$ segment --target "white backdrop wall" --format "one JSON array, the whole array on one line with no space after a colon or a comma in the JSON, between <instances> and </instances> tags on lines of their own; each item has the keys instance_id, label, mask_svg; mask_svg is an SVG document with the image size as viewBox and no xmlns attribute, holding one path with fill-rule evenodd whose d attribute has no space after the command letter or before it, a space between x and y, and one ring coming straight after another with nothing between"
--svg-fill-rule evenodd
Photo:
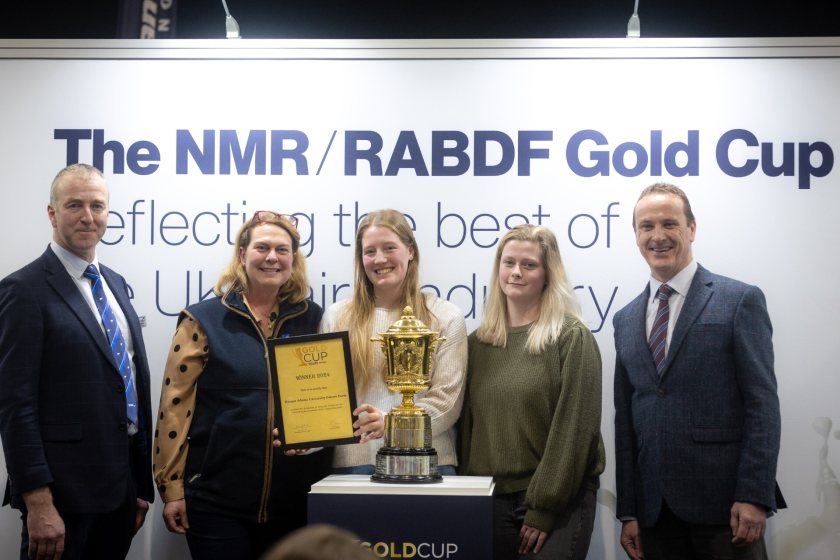
<instances>
[{"instance_id":1,"label":"white backdrop wall","mask_svg":"<svg viewBox=\"0 0 840 560\"><path fill-rule=\"evenodd\" d=\"M146 319L145 340L157 389L178 310L207 296L230 254L232 233L255 210L270 209L299 215L314 301L326 306L350 294L353 234L358 217L369 210L392 206L412 216L422 255L422 281L463 308L470 331L477 326L496 241L508 226L527 221L548 224L558 235L566 265L602 352L604 364L603 430L608 452L590 558L621 558L614 512L612 369L614 362L611 316L643 289L649 272L634 244L630 215L640 189L655 181L675 182L688 192L698 221L695 259L713 271L759 285L765 291L773 324L783 428L778 480L791 507L769 521L768 540L773 557L788 559L840 558L840 486L832 469L840 470L840 377L837 373L840 302L836 288L840 195L840 39L658 40L577 41L96 41L0 42L0 150L5 233L0 276L12 272L42 253L51 235L46 209L50 181L58 169L77 160L101 165L111 188L111 217L99 258L125 275L133 288L135 308ZM154 560L188 557L182 538L167 534L156 502L129 558ZM6 507L0 513L0 550L13 552L19 540L19 515Z\"/></svg>"}]
</instances>

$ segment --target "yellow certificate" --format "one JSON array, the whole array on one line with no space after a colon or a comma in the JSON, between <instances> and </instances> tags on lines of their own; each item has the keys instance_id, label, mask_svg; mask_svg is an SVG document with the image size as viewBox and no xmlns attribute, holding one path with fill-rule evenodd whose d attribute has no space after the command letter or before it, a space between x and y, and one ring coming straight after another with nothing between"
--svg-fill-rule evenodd
<instances>
[{"instance_id":1,"label":"yellow certificate","mask_svg":"<svg viewBox=\"0 0 840 560\"><path fill-rule=\"evenodd\" d=\"M268 340L274 390L275 416L284 450L328 446L359 442L353 435L353 411L356 407L355 393L347 332L337 332Z\"/></svg>"}]
</instances>

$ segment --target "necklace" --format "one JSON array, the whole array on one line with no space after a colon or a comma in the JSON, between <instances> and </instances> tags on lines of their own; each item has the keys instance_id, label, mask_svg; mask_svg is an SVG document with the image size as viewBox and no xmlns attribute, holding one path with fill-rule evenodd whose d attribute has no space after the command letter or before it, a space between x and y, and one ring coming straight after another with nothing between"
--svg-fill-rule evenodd
<instances>
[{"instance_id":1,"label":"necklace","mask_svg":"<svg viewBox=\"0 0 840 560\"><path fill-rule=\"evenodd\" d=\"M259 325L262 331L270 336L273 333L275 324L278 318L277 303L273 302L270 306L258 305L248 302L246 297L246 305L250 310L252 315Z\"/></svg>"}]
</instances>

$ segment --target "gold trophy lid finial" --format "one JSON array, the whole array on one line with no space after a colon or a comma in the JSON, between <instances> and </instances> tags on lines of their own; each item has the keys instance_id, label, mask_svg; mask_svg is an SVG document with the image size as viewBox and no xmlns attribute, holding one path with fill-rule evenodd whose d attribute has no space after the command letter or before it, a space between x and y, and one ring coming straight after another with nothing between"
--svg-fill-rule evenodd
<instances>
[{"instance_id":1,"label":"gold trophy lid finial","mask_svg":"<svg viewBox=\"0 0 840 560\"><path fill-rule=\"evenodd\" d=\"M413 310L411 306L406 306L403 310L400 319L394 322L389 328L387 332L383 334L431 334L430 329L413 314Z\"/></svg>"}]
</instances>

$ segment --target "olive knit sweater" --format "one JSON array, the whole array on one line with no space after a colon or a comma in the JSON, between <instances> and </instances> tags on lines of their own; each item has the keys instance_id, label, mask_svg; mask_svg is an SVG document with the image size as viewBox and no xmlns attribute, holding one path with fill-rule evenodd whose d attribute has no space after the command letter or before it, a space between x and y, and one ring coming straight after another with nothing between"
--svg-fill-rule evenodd
<instances>
[{"instance_id":1,"label":"olive knit sweater","mask_svg":"<svg viewBox=\"0 0 840 560\"><path fill-rule=\"evenodd\" d=\"M583 486L596 490L605 465L605 451L600 431L602 374L600 354L595 340L589 329L574 317L567 315L561 335L539 355L530 354L525 347L529 326L508 328L507 347L496 347L479 341L475 333L470 334L466 400L462 421L462 474L495 477L497 495L527 490L525 524L546 532L551 532L557 514L568 508Z\"/></svg>"}]
</instances>

